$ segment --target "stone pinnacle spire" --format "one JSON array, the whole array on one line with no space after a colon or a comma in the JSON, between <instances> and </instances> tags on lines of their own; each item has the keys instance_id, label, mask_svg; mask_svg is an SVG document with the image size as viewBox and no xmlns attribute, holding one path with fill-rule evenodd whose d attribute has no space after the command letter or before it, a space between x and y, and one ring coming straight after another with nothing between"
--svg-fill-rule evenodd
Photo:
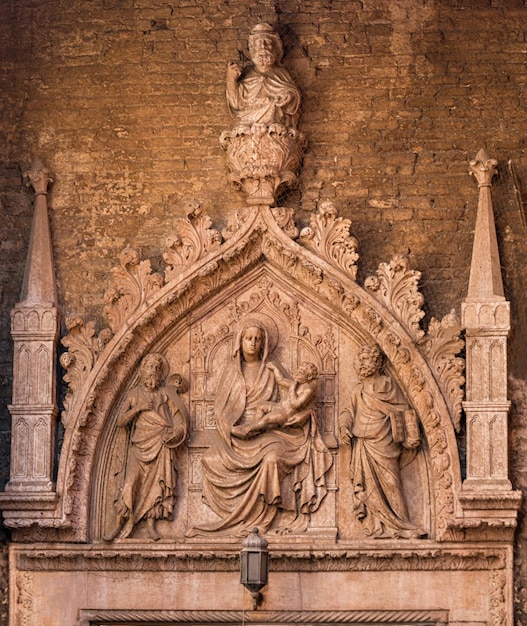
<instances>
[{"instance_id":1,"label":"stone pinnacle spire","mask_svg":"<svg viewBox=\"0 0 527 626\"><path fill-rule=\"evenodd\" d=\"M57 304L57 296L53 262L51 237L48 217L47 196L47 188L49 183L53 181L49 171L45 168L40 160L35 159L29 171L25 173L28 186L32 186L35 192L35 206L25 271L21 295L21 304L33 305L38 304L50 306Z\"/></svg>"},{"instance_id":2,"label":"stone pinnacle spire","mask_svg":"<svg viewBox=\"0 0 527 626\"><path fill-rule=\"evenodd\" d=\"M466 302L504 301L504 295L492 202L490 190L492 177L496 172L497 161L490 158L485 150L481 149L474 160L470 161L469 172L477 179L479 188L479 198L471 266L468 292Z\"/></svg>"}]
</instances>

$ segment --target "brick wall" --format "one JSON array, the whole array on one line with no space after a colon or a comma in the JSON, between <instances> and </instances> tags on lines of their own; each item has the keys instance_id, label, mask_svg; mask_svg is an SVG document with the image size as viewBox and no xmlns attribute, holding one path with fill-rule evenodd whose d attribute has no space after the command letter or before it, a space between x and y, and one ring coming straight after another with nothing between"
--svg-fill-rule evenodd
<instances>
[{"instance_id":1,"label":"brick wall","mask_svg":"<svg viewBox=\"0 0 527 626\"><path fill-rule=\"evenodd\" d=\"M527 375L526 343L527 241L525 210L527 183L525 88L527 81L527 8L521 0L289 0L268 1L238 0L12 0L0 3L0 44L0 96L4 104L0 122L0 277L2 314L0 320L0 483L8 477L11 350L8 313L19 297L31 215L31 193L21 185L21 172L37 154L56 175L49 203L62 311L98 320L109 271L126 242L139 246L157 267L161 248L187 198L198 198L220 228L226 223L225 210L242 206L242 198L225 183L225 159L217 138L230 125L224 97L225 64L244 50L251 25L268 20L279 27L285 46L284 61L303 93L301 128L310 139L299 188L285 202L296 209L298 223L304 223L320 198L334 198L361 243L361 279L397 252L409 253L413 267L422 271L428 316L440 317L458 305L466 292L478 190L467 174L468 162L483 145L499 161L500 173L493 190L506 293L512 304L514 325L510 351L511 373L518 379L512 424L515 429L513 459L520 459L527 446L520 427L527 410L518 389ZM518 589L527 586L522 545L527 535L523 522L518 539ZM514 482L523 487L521 462L514 462ZM523 608L518 600L517 612L521 623Z\"/></svg>"}]
</instances>

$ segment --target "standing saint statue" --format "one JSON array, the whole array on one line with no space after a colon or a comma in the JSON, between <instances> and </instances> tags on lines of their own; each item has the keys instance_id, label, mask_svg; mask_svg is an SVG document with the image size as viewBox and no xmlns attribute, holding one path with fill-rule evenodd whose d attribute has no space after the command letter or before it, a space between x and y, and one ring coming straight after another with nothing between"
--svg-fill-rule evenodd
<instances>
[{"instance_id":1,"label":"standing saint statue","mask_svg":"<svg viewBox=\"0 0 527 626\"><path fill-rule=\"evenodd\" d=\"M340 417L340 435L342 443L351 443L351 477L354 501L354 514L361 524L365 534L372 537L414 538L424 536L425 532L412 523L409 517L400 475L401 466L413 460L420 442L420 436L415 412L408 405L393 378L382 370L383 357L378 347L365 345L361 348L358 355L358 369L359 381L352 393L350 407L344 410Z\"/></svg>"},{"instance_id":2,"label":"standing saint statue","mask_svg":"<svg viewBox=\"0 0 527 626\"><path fill-rule=\"evenodd\" d=\"M261 23L254 27L249 37L249 52L253 65L245 72L243 65L237 61L229 63L227 71L227 100L231 113L239 124L250 126L256 123L266 125L277 123L289 128L296 128L301 100L300 92L286 69L279 64L283 55L280 37L269 24Z\"/></svg>"},{"instance_id":3,"label":"standing saint statue","mask_svg":"<svg viewBox=\"0 0 527 626\"><path fill-rule=\"evenodd\" d=\"M155 524L157 519L170 519L174 508L176 487L175 451L186 440L188 432L188 415L185 405L178 395L176 386L164 386L169 370L169 366L165 356L152 352L142 360L139 371L139 382L130 392L117 422L119 427L129 429L129 442L125 464L122 470L122 482L118 490L115 502L118 518L117 526L103 539L110 541L117 537L128 538L137 522L146 517L148 533L152 540L160 540Z\"/></svg>"},{"instance_id":4,"label":"standing saint statue","mask_svg":"<svg viewBox=\"0 0 527 626\"><path fill-rule=\"evenodd\" d=\"M203 458L203 496L206 503L221 518L216 522L195 527L186 532L189 537L212 534L245 536L256 526L264 533L271 527L279 511L288 511L294 518L293 524L282 530L289 532L297 528L305 529L311 513L318 509L327 492L326 475L332 464L332 458L317 428L316 406L313 402L316 371L314 367L301 371L303 383L308 388L302 403L302 410L291 409L291 421L282 412L279 419L271 419L262 425L262 414L269 405L280 400L281 385L286 388L283 393L290 393L291 381L283 378L280 364L269 361L269 336L265 325L258 319L247 319L240 326L236 335L233 353L224 365L215 397L214 413L217 427L217 438Z\"/></svg>"}]
</instances>

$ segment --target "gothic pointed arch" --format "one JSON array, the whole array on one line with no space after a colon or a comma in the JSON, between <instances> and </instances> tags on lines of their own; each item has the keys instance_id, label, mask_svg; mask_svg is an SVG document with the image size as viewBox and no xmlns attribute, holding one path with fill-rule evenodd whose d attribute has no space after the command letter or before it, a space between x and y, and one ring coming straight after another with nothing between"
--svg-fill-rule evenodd
<instances>
[{"instance_id":1,"label":"gothic pointed arch","mask_svg":"<svg viewBox=\"0 0 527 626\"><path fill-rule=\"evenodd\" d=\"M106 310L111 327L96 335L93 325L78 318L69 319L69 334L63 342L69 349L62 359L70 386L64 417L66 430L57 483L64 534L73 533L78 541L103 534L104 514L101 503L110 499L108 488L112 453L116 445L116 415L124 394L137 378L137 367L146 353L159 352L170 355L174 345L184 346L188 353L178 364L192 385L203 385L203 340L190 338L203 331L202 324L220 309L232 309L215 328L216 341L232 332L232 323L245 313L258 312L274 318L281 327L288 327L288 341L305 345L297 350L315 355L330 387L334 384L328 363L338 361L336 341L343 346L378 345L386 358L387 366L418 416L426 447L427 498L432 500L427 531L438 539L448 539L460 477L455 434L462 376L453 356L459 349L458 328L453 317L443 322L433 321L427 335L420 327L422 298L417 287L418 275L402 256L380 266L375 276L368 278L363 288L356 283L357 245L349 233L350 222L339 217L334 206L326 204L313 216L309 227L303 230L297 243L291 236L296 234L290 211L255 206L236 214L225 232L223 242L200 207L193 206L174 237L170 239L165 254L167 282L131 249L124 250L119 268L113 271L118 289L108 292ZM320 410L329 414L323 435L336 456L337 446L338 390ZM207 399L204 395L200 403L189 401L193 431L207 431ZM317 325L317 338L302 317L325 321ZM196 350L195 371L189 370L190 350ZM187 467L196 467L197 461L191 456Z\"/></svg>"}]
</instances>

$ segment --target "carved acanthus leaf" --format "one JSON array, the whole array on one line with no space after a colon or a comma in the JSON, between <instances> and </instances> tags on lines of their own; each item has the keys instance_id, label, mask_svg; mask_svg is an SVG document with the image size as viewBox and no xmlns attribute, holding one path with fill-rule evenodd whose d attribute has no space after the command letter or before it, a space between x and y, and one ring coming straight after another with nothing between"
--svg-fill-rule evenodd
<instances>
[{"instance_id":1,"label":"carved acanthus leaf","mask_svg":"<svg viewBox=\"0 0 527 626\"><path fill-rule=\"evenodd\" d=\"M105 301L104 312L108 319L111 330L115 333L130 315L154 293L158 291L164 284L162 275L156 272L152 272L150 261L146 260L141 261L138 251L128 245L120 255L120 266L112 269L114 280L114 287L105 293Z\"/></svg>"},{"instance_id":2,"label":"carved acanthus leaf","mask_svg":"<svg viewBox=\"0 0 527 626\"><path fill-rule=\"evenodd\" d=\"M294 221L294 211L295 210L283 207L271 207L271 211L274 218L279 227L291 238L294 239L298 236L299 232Z\"/></svg>"},{"instance_id":3,"label":"carved acanthus leaf","mask_svg":"<svg viewBox=\"0 0 527 626\"><path fill-rule=\"evenodd\" d=\"M233 212L229 215L228 222L226 228L222 230L222 235L225 240L227 240L234 236L242 227L254 210L258 210L254 207L244 207Z\"/></svg>"},{"instance_id":4,"label":"carved acanthus leaf","mask_svg":"<svg viewBox=\"0 0 527 626\"><path fill-rule=\"evenodd\" d=\"M442 389L446 401L449 407L455 429L459 433L462 408L465 361L462 357L457 356L464 347L464 340L460 337L462 329L454 309L440 321L432 317L423 345L426 357L435 376Z\"/></svg>"},{"instance_id":5,"label":"carved acanthus leaf","mask_svg":"<svg viewBox=\"0 0 527 626\"><path fill-rule=\"evenodd\" d=\"M163 255L166 264L165 271L165 277L167 282L179 276L181 272L198 260L218 248L221 244L221 234L215 229L211 228L212 223L210 218L203 210L200 204L196 201L189 201L186 206L186 218L177 220L176 234L167 238L166 249Z\"/></svg>"},{"instance_id":6,"label":"carved acanthus leaf","mask_svg":"<svg viewBox=\"0 0 527 626\"><path fill-rule=\"evenodd\" d=\"M307 248L343 270L354 280L356 279L358 255L357 251L358 245L356 238L350 235L351 220L338 217L338 210L332 201L324 201L319 204L317 212L311 216L310 226L303 229L300 234L300 242Z\"/></svg>"},{"instance_id":7,"label":"carved acanthus leaf","mask_svg":"<svg viewBox=\"0 0 527 626\"><path fill-rule=\"evenodd\" d=\"M383 302L388 308L406 328L416 343L419 343L424 335L424 331L420 328L420 321L425 315L421 308L424 302L424 298L418 289L418 282L421 276L420 272L409 269L409 263L407 257L403 255L397 255L388 263L381 263L375 275L368 277L365 282L365 286L378 300Z\"/></svg>"},{"instance_id":8,"label":"carved acanthus leaf","mask_svg":"<svg viewBox=\"0 0 527 626\"><path fill-rule=\"evenodd\" d=\"M289 128L277 123L268 125L256 123L251 126L240 125L222 133L219 143L227 153L230 173L229 179L236 188L245 193L247 203L253 205L271 205L285 188L294 188L298 183L297 174L307 142L303 133L293 128Z\"/></svg>"},{"instance_id":9,"label":"carved acanthus leaf","mask_svg":"<svg viewBox=\"0 0 527 626\"><path fill-rule=\"evenodd\" d=\"M66 319L66 326L69 332L61 342L68 350L60 356L60 362L66 373L63 378L68 385L68 390L64 402L64 410L62 414L63 425L67 425L69 414L73 400L73 396L82 386L93 367L98 356L113 335L110 329L103 329L97 338L95 334L95 326L93 321L85 322L80 316L71 316Z\"/></svg>"}]
</instances>

